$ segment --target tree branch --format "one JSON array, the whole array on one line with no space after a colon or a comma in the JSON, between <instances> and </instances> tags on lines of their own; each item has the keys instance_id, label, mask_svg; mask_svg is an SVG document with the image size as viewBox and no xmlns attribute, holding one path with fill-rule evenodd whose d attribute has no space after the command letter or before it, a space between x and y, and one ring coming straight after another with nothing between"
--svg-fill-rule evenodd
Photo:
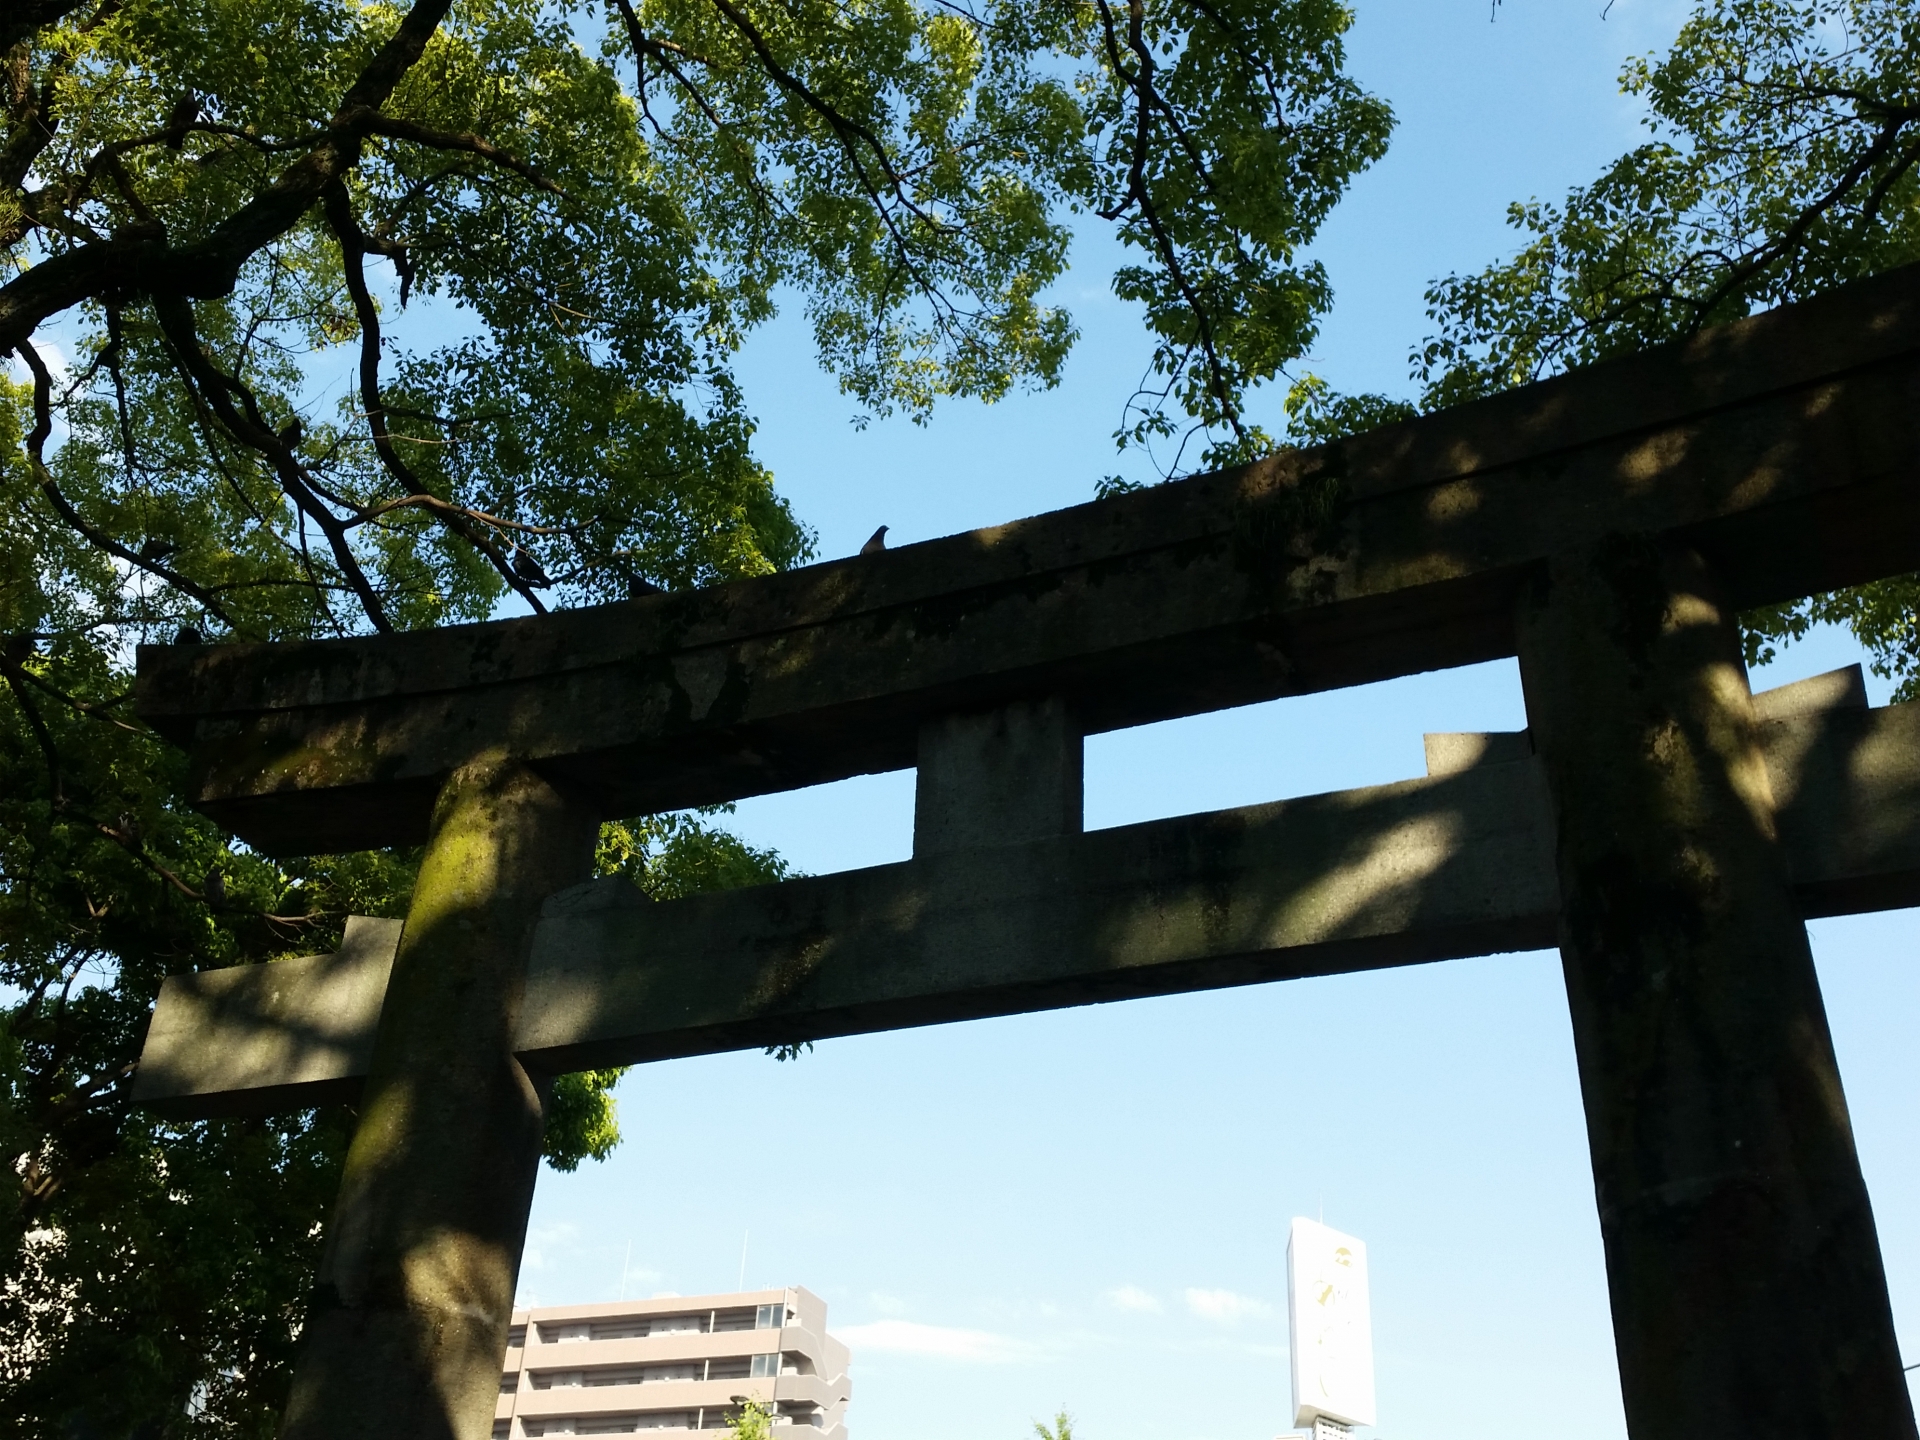
<instances>
[{"instance_id":1,"label":"tree branch","mask_svg":"<svg viewBox=\"0 0 1920 1440\"><path fill-rule=\"evenodd\" d=\"M1696 325L1706 323L1716 308L1764 269L1793 250L1821 216L1836 206L1895 146L1907 122L1895 119L1884 126L1878 136L1847 168L1827 192L1805 208L1786 229L1771 242L1729 266L1728 275L1703 298L1691 303ZM1893 183L1920 159L1920 147L1911 147L1876 188L1871 199L1876 209Z\"/></svg>"},{"instance_id":2,"label":"tree branch","mask_svg":"<svg viewBox=\"0 0 1920 1440\"><path fill-rule=\"evenodd\" d=\"M774 83L822 118L834 133L860 185L893 240L897 254L923 295L938 309L951 312L953 305L916 262L914 250L861 157L862 145L874 154L893 200L931 230L945 230L943 222L923 211L910 195L881 138L867 125L842 113L777 60L767 39L733 0L712 0L713 5L747 42Z\"/></svg>"},{"instance_id":3,"label":"tree branch","mask_svg":"<svg viewBox=\"0 0 1920 1440\"><path fill-rule=\"evenodd\" d=\"M513 172L538 188L562 198L570 198L566 191L531 165L518 159L480 136L466 132L446 132L395 117L375 114L367 124L369 133L405 140L443 151L459 151L477 155Z\"/></svg>"},{"instance_id":4,"label":"tree branch","mask_svg":"<svg viewBox=\"0 0 1920 1440\"><path fill-rule=\"evenodd\" d=\"M153 575L191 597L231 628L232 618L208 591L159 561L142 555L90 524L59 489L44 461L44 445L51 432L51 376L34 347L22 338L13 345L33 375L35 423L26 440L29 462L41 491L64 521L97 548Z\"/></svg>"},{"instance_id":5,"label":"tree branch","mask_svg":"<svg viewBox=\"0 0 1920 1440\"><path fill-rule=\"evenodd\" d=\"M378 310L367 285L363 266L368 243L354 216L344 183L329 186L323 197L326 217L340 244L345 278L361 329L359 376L362 402L377 454L386 470L411 494L407 500L359 510L356 523L365 523L404 505L431 509L489 560L507 583L525 598L538 614L547 608L513 570L507 558L478 531L471 517L459 507L432 497L395 450L388 430L379 377L381 335Z\"/></svg>"},{"instance_id":6,"label":"tree branch","mask_svg":"<svg viewBox=\"0 0 1920 1440\"><path fill-rule=\"evenodd\" d=\"M94 702L84 701L53 684L48 680L1 656L0 666L13 665L7 672L9 678L25 682L56 699L79 714L88 718L103 721L129 733L142 734L147 733L144 728L121 720L106 712L126 702L131 696L130 690L108 700Z\"/></svg>"},{"instance_id":7,"label":"tree branch","mask_svg":"<svg viewBox=\"0 0 1920 1440\"><path fill-rule=\"evenodd\" d=\"M154 309L184 382L197 387L229 433L264 456L272 466L283 490L299 509L320 527L346 580L361 601L370 622L384 634L393 630L382 604L347 541L345 527L313 493L291 444L264 422L250 389L235 376L229 376L215 366L200 344L191 306L186 299L172 296L154 296ZM245 414L232 403L235 396L240 398Z\"/></svg>"},{"instance_id":8,"label":"tree branch","mask_svg":"<svg viewBox=\"0 0 1920 1440\"><path fill-rule=\"evenodd\" d=\"M1108 220L1117 219L1130 206L1137 206L1170 277L1194 319L1207 370L1208 388L1219 405L1222 418L1238 438L1246 436L1217 349L1212 323L1181 263L1177 249L1154 202L1144 172L1151 139L1151 111L1156 103L1171 116L1171 110L1158 96L1152 80L1155 66L1150 46L1144 41L1144 0L1130 0L1127 46L1139 62L1138 72L1129 72L1122 58L1114 16L1108 0L1095 0L1102 22L1110 66L1134 95L1137 111L1135 142L1124 199L1109 211L1096 212ZM1211 181L1203 164L1190 153L1204 186L1211 190Z\"/></svg>"},{"instance_id":9,"label":"tree branch","mask_svg":"<svg viewBox=\"0 0 1920 1440\"><path fill-rule=\"evenodd\" d=\"M110 290L129 289L156 297L211 298L230 294L248 257L296 225L328 184L357 164L362 141L378 117L376 113L418 59L451 5L451 0L418 0L349 88L323 138L310 153L292 164L262 193L238 209L202 240L178 248L148 231L92 241L38 263L0 289L0 352L14 347L51 315Z\"/></svg>"},{"instance_id":10,"label":"tree branch","mask_svg":"<svg viewBox=\"0 0 1920 1440\"><path fill-rule=\"evenodd\" d=\"M54 811L65 808L66 800L63 790L61 765L57 749L42 717L27 695L23 682L27 672L10 656L0 652L0 671L37 740L48 773L51 801Z\"/></svg>"}]
</instances>

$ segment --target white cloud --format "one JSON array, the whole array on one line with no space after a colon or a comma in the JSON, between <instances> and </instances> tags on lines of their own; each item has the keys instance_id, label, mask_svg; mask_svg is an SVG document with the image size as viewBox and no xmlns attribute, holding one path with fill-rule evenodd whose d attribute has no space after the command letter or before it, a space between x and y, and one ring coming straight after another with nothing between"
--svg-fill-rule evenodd
<instances>
[{"instance_id":1,"label":"white cloud","mask_svg":"<svg viewBox=\"0 0 1920 1440\"><path fill-rule=\"evenodd\" d=\"M550 1263L553 1252L568 1253L573 1249L580 1228L570 1221L556 1224L531 1230L523 1247L521 1269L523 1273L543 1269Z\"/></svg>"},{"instance_id":2,"label":"white cloud","mask_svg":"<svg viewBox=\"0 0 1920 1440\"><path fill-rule=\"evenodd\" d=\"M998 1363L1018 1358L1027 1348L1010 1337L984 1331L929 1325L898 1319L887 1319L865 1325L835 1327L834 1335L852 1348L857 1362L861 1350L920 1355L974 1363Z\"/></svg>"},{"instance_id":3,"label":"white cloud","mask_svg":"<svg viewBox=\"0 0 1920 1440\"><path fill-rule=\"evenodd\" d=\"M1140 1313L1158 1313L1162 1308L1160 1302L1155 1296L1132 1284L1127 1284L1105 1291L1103 1297L1110 1305L1119 1310Z\"/></svg>"},{"instance_id":4,"label":"white cloud","mask_svg":"<svg viewBox=\"0 0 1920 1440\"><path fill-rule=\"evenodd\" d=\"M1272 1307L1266 1302L1222 1289L1205 1289L1189 1287L1184 1292L1188 1309L1198 1317L1221 1324L1235 1324L1247 1319L1266 1317L1273 1313Z\"/></svg>"}]
</instances>

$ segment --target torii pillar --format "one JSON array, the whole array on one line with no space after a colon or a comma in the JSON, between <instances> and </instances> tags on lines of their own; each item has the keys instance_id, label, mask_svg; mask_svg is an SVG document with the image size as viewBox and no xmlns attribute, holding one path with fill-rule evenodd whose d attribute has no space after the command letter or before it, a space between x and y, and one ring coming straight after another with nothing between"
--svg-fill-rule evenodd
<instances>
[{"instance_id":1,"label":"torii pillar","mask_svg":"<svg viewBox=\"0 0 1920 1440\"><path fill-rule=\"evenodd\" d=\"M387 991L355 1135L350 1145L281 1434L284 1440L336 1440L352 1436L458 1440L489 1434L525 1233L541 1152L549 1080L527 1073L512 1049L533 933L544 899L590 875L599 815L511 758L489 753L454 771L442 787Z\"/></svg>"},{"instance_id":2,"label":"torii pillar","mask_svg":"<svg viewBox=\"0 0 1920 1440\"><path fill-rule=\"evenodd\" d=\"M1809 944L1783 856L1735 619L1706 562L1685 544L1634 536L1551 558L1520 599L1516 635L1531 732L1552 795L1561 901L1560 941L1588 1127L1628 1430L1638 1440L1781 1435L1912 1437L1916 1429L1900 1366L1873 1217L1855 1148Z\"/></svg>"}]
</instances>

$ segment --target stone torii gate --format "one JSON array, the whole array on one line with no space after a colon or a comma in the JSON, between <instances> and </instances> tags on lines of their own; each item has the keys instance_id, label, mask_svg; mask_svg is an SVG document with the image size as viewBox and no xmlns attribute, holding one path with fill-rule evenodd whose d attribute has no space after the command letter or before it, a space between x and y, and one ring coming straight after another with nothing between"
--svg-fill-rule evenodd
<instances>
[{"instance_id":1,"label":"stone torii gate","mask_svg":"<svg viewBox=\"0 0 1920 1440\"><path fill-rule=\"evenodd\" d=\"M174 978L162 994L136 1081L141 1100L178 1115L244 1113L357 1094L361 1101L284 1435L477 1438L488 1433L539 1150L545 1077L574 1068L1558 943L1564 960L1629 1428L1635 1440L1760 1435L1914 1437L1877 1244L1802 919L1920 902L1920 706L1867 710L1856 673L1750 697L1734 618L1739 609L1920 568L1920 268L1705 333L1691 341L1327 446L970 534L697 592L408 635L279 645L141 649L139 711L192 757L193 802L256 848L282 855L426 842L406 922L353 922L339 955ZM1082 835L1081 737L1120 727L1517 653L1530 726L1521 736L1430 737L1428 778ZM588 881L598 822L914 765L919 773L912 861L654 906L623 882Z\"/></svg>"}]
</instances>

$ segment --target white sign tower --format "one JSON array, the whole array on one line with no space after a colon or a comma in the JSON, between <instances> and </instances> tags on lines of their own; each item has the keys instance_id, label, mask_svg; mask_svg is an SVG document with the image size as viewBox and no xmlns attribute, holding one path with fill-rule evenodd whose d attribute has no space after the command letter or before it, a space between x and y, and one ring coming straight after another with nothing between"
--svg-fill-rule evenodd
<instances>
[{"instance_id":1,"label":"white sign tower","mask_svg":"<svg viewBox=\"0 0 1920 1440\"><path fill-rule=\"evenodd\" d=\"M1311 1426L1315 1440L1345 1435L1352 1425L1373 1425L1376 1418L1366 1251L1363 1242L1302 1217L1292 1220L1288 1251L1292 1389L1296 1426Z\"/></svg>"}]
</instances>

